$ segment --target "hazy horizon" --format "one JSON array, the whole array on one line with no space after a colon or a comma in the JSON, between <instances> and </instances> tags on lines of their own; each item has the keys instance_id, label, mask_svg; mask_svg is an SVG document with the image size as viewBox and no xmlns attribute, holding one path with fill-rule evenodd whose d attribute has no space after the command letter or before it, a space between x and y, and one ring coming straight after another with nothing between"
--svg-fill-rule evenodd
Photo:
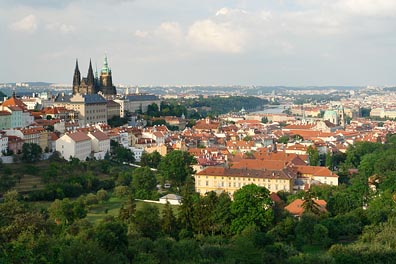
<instances>
[{"instance_id":1,"label":"hazy horizon","mask_svg":"<svg viewBox=\"0 0 396 264\"><path fill-rule=\"evenodd\" d=\"M396 37L393 33L396 22L396 2L391 0L272 0L266 1L250 0L189 1L173 0L159 3L153 0L109 0L105 1L79 0L52 1L48 0L0 0L0 30L2 47L0 55L3 61L0 73L0 83L15 82L42 81L54 83L71 84L76 57L83 77L87 75L89 60L101 70L104 53L107 53L112 70L114 84L149 86L171 85L201 85L320 86L364 86L369 85L384 86L396 84L394 65L396 58Z\"/></svg>"}]
</instances>

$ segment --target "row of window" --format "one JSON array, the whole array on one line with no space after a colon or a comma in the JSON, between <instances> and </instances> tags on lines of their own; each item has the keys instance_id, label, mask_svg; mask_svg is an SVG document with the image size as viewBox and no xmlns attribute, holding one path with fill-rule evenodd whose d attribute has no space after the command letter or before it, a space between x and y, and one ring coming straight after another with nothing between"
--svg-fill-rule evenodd
<instances>
[{"instance_id":1,"label":"row of window","mask_svg":"<svg viewBox=\"0 0 396 264\"><path fill-rule=\"evenodd\" d=\"M257 179L257 182L260 182L260 179L263 182L268 181L266 182L270 182L274 179L256 178L237 177L228 177L228 179L229 181L234 180L238 180L238 181L242 179L242 181L246 181L244 180L251 181L251 178L254 183ZM280 179L275 179L275 181L276 182L282 183L286 183L287 181L288 180ZM222 180L224 180L224 178L227 180L227 177L226 177L221 177ZM215 176L212 178L215 180L218 178ZM210 177L206 176L205 176L207 180ZM200 178L200 176L197 177Z\"/></svg>"},{"instance_id":2,"label":"row of window","mask_svg":"<svg viewBox=\"0 0 396 264\"><path fill-rule=\"evenodd\" d=\"M233 182L233 185L230 181L228 184L228 187L240 188L246 185L251 184L249 183ZM256 185L266 187L270 190L272 185L270 184L265 185L263 182L261 185L259 184ZM226 184L224 182L220 182L218 187L225 187ZM209 181L206 181L205 184L208 188L210 186ZM283 190L287 190L286 185L280 185L283 186ZM275 184L275 190L278 190L278 184ZM198 181L198 186L201 186L201 181Z\"/></svg>"}]
</instances>

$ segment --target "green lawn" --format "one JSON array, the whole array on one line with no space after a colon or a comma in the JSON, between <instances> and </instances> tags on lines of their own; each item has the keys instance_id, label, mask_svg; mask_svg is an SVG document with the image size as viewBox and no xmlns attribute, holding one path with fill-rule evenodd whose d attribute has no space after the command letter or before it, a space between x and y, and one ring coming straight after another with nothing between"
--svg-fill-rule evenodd
<instances>
[{"instance_id":1,"label":"green lawn","mask_svg":"<svg viewBox=\"0 0 396 264\"><path fill-rule=\"evenodd\" d=\"M118 216L121 206L125 199L115 198L117 197L111 197L108 201L95 205L91 206L91 207L88 212L86 217L90 222L95 223L99 222L107 216ZM157 207L161 213L165 205L164 204L150 203L149 204ZM137 201L136 204L136 209L138 210L142 208L142 207L146 202L141 201ZM172 205L173 211L176 216L178 212L177 208L179 207L175 205Z\"/></svg>"}]
</instances>

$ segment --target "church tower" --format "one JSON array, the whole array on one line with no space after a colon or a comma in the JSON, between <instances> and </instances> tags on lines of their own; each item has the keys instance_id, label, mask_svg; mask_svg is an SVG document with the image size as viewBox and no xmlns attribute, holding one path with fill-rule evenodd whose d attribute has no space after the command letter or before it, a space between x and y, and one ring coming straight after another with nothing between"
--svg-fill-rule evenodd
<instances>
[{"instance_id":1,"label":"church tower","mask_svg":"<svg viewBox=\"0 0 396 264\"><path fill-rule=\"evenodd\" d=\"M78 65L78 61L76 58L76 62L75 69L73 79L73 94L75 94L79 92L79 88L81 84L81 77Z\"/></svg>"},{"instance_id":2,"label":"church tower","mask_svg":"<svg viewBox=\"0 0 396 264\"><path fill-rule=\"evenodd\" d=\"M103 66L101 70L100 79L100 85L99 90L105 95L116 95L116 89L112 82L112 73L110 68L109 67L108 62L107 55L105 55L104 60Z\"/></svg>"},{"instance_id":3,"label":"church tower","mask_svg":"<svg viewBox=\"0 0 396 264\"><path fill-rule=\"evenodd\" d=\"M88 72L87 79L87 94L92 94L96 93L95 84L95 82L93 70L91 60L90 60Z\"/></svg>"}]
</instances>

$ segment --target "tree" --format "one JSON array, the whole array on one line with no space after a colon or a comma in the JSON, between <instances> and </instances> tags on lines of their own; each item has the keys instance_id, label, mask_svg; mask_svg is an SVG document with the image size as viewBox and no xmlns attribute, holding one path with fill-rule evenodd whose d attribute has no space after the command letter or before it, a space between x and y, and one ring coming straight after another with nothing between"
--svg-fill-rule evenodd
<instances>
[{"instance_id":1,"label":"tree","mask_svg":"<svg viewBox=\"0 0 396 264\"><path fill-rule=\"evenodd\" d=\"M122 205L120 209L118 218L123 222L128 224L132 222L136 211L136 202L133 196L131 195L129 195L129 196L125 202Z\"/></svg>"},{"instance_id":2,"label":"tree","mask_svg":"<svg viewBox=\"0 0 396 264\"><path fill-rule=\"evenodd\" d=\"M140 162L142 167L147 166L151 168L158 168L159 165L161 161L162 157L158 151L155 151L151 153L143 152L143 153L141 157L141 162Z\"/></svg>"},{"instance_id":3,"label":"tree","mask_svg":"<svg viewBox=\"0 0 396 264\"><path fill-rule=\"evenodd\" d=\"M28 162L30 163L38 161L41 159L42 149L38 144L32 143L24 143L22 147L22 155L21 160L24 162Z\"/></svg>"},{"instance_id":4,"label":"tree","mask_svg":"<svg viewBox=\"0 0 396 264\"><path fill-rule=\"evenodd\" d=\"M231 211L234 216L234 218L231 223L231 231L235 233L239 233L247 227L251 225L255 225L262 230L269 228L273 220L272 201L269 195L270 193L266 188L258 186L254 184L250 184L244 186L238 190L234 193L234 200L231 206Z\"/></svg>"},{"instance_id":5,"label":"tree","mask_svg":"<svg viewBox=\"0 0 396 264\"><path fill-rule=\"evenodd\" d=\"M289 141L290 137L288 135L285 135L281 136L278 140L279 143L287 144Z\"/></svg>"},{"instance_id":6,"label":"tree","mask_svg":"<svg viewBox=\"0 0 396 264\"><path fill-rule=\"evenodd\" d=\"M135 159L133 152L132 153L130 149L125 148L121 146L117 146L113 148L113 150L114 160L121 163L123 162L132 163L136 160Z\"/></svg>"},{"instance_id":7,"label":"tree","mask_svg":"<svg viewBox=\"0 0 396 264\"><path fill-rule=\"evenodd\" d=\"M319 164L319 153L317 149L315 147L309 146L307 150L307 153L309 157L309 160L310 166L318 166Z\"/></svg>"},{"instance_id":8,"label":"tree","mask_svg":"<svg viewBox=\"0 0 396 264\"><path fill-rule=\"evenodd\" d=\"M196 163L195 158L187 152L182 151L178 150L174 150L165 156L161 161L159 165L159 170L162 175L173 184L180 187L186 182L187 178L191 177L193 170L191 165Z\"/></svg>"},{"instance_id":9,"label":"tree","mask_svg":"<svg viewBox=\"0 0 396 264\"><path fill-rule=\"evenodd\" d=\"M134 222L136 229L136 231L142 235L142 236L151 238L152 239L156 239L160 232L161 228L161 226L158 207L152 205L148 203L144 203L141 209L136 211Z\"/></svg>"},{"instance_id":10,"label":"tree","mask_svg":"<svg viewBox=\"0 0 396 264\"><path fill-rule=\"evenodd\" d=\"M325 166L331 170L333 170L333 156L331 152L329 150L326 155L325 164Z\"/></svg>"},{"instance_id":11,"label":"tree","mask_svg":"<svg viewBox=\"0 0 396 264\"><path fill-rule=\"evenodd\" d=\"M167 202L164 207L163 212L162 210L161 227L163 233L168 235L172 237L175 237L177 234L178 227L177 226L177 221L176 217L175 217L171 206L169 202Z\"/></svg>"},{"instance_id":12,"label":"tree","mask_svg":"<svg viewBox=\"0 0 396 264\"><path fill-rule=\"evenodd\" d=\"M200 198L199 197L197 193L195 193L194 188L192 181L187 181L185 185L182 187L181 191L182 199L182 203L179 207L179 210L178 219L184 229L188 231L192 231L193 224L194 220L194 207L195 201Z\"/></svg>"},{"instance_id":13,"label":"tree","mask_svg":"<svg viewBox=\"0 0 396 264\"><path fill-rule=\"evenodd\" d=\"M103 189L101 189L97 191L96 196L99 202L103 202L108 200L110 197L107 191Z\"/></svg>"},{"instance_id":14,"label":"tree","mask_svg":"<svg viewBox=\"0 0 396 264\"><path fill-rule=\"evenodd\" d=\"M140 167L142 168L137 168L133 171L132 176L132 180L131 185L132 189L135 194L136 198L143 199L151 199L153 192L157 190L156 189L157 181L154 172L148 167Z\"/></svg>"},{"instance_id":15,"label":"tree","mask_svg":"<svg viewBox=\"0 0 396 264\"><path fill-rule=\"evenodd\" d=\"M95 233L95 239L99 244L102 248L109 252L125 252L127 248L128 244L127 231L127 226L123 223L118 221L112 217L104 219L96 228Z\"/></svg>"},{"instance_id":16,"label":"tree","mask_svg":"<svg viewBox=\"0 0 396 264\"><path fill-rule=\"evenodd\" d=\"M84 202L81 200L72 201L67 198L62 199L64 200L60 200L56 199L50 206L48 210L51 218L57 222L58 223L69 224L73 223L76 219L80 219L85 217L87 212L85 206Z\"/></svg>"},{"instance_id":17,"label":"tree","mask_svg":"<svg viewBox=\"0 0 396 264\"><path fill-rule=\"evenodd\" d=\"M316 195L313 191L309 190L304 195L304 200L302 206L304 209L304 213L312 213L317 215L321 213L321 209L319 205L315 202Z\"/></svg>"}]
</instances>

